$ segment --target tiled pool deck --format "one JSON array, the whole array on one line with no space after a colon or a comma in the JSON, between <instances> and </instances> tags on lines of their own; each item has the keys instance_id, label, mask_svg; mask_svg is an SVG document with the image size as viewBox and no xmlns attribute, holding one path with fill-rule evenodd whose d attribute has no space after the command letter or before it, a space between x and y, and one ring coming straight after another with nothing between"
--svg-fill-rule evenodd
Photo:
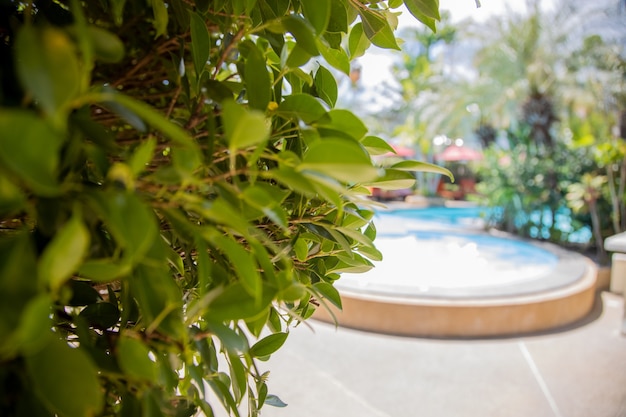
<instances>
[{"instance_id":1,"label":"tiled pool deck","mask_svg":"<svg viewBox=\"0 0 626 417\"><path fill-rule=\"evenodd\" d=\"M595 311L584 322L572 327L544 334L498 339L428 339L391 336L335 327L325 323L311 322L312 329L302 326L293 330L284 347L273 355L266 367L271 370L269 382L270 391L290 405L285 408L264 407L262 415L266 417L388 417L409 416L434 417L626 417L626 338L620 332L624 298L607 292L598 293Z\"/></svg>"}]
</instances>

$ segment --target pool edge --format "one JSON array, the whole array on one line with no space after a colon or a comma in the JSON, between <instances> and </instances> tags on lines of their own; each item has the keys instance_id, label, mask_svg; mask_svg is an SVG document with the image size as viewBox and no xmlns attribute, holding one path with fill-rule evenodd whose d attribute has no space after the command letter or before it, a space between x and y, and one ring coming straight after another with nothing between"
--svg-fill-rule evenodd
<instances>
[{"instance_id":1,"label":"pool edge","mask_svg":"<svg viewBox=\"0 0 626 417\"><path fill-rule=\"evenodd\" d=\"M486 337L516 335L544 331L561 327L577 322L589 314L593 308L598 274L598 267L590 260L586 259L586 268L580 279L566 286L545 291L541 293L491 298L455 299L372 295L352 292L345 290L340 291L343 307L343 311L330 307L340 326L381 333L409 336L434 337ZM312 318L331 323L335 322L332 316L324 307L319 307Z\"/></svg>"}]
</instances>

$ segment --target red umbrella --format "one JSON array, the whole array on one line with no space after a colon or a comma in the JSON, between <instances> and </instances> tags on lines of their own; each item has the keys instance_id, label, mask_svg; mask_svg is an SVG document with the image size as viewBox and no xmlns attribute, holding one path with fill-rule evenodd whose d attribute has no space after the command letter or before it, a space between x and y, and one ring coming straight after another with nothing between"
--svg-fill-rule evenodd
<instances>
[{"instance_id":1,"label":"red umbrella","mask_svg":"<svg viewBox=\"0 0 626 417\"><path fill-rule=\"evenodd\" d=\"M455 161L474 161L482 159L483 156L481 152L464 146L450 145L442 152L436 156L436 159L440 161L446 161L450 162Z\"/></svg>"}]
</instances>

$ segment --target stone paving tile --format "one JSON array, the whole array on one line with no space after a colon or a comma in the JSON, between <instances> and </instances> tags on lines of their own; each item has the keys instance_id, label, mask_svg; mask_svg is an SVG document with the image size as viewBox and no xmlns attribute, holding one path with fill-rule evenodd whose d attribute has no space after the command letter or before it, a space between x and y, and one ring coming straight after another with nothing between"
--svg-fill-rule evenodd
<instances>
[{"instance_id":1,"label":"stone paving tile","mask_svg":"<svg viewBox=\"0 0 626 417\"><path fill-rule=\"evenodd\" d=\"M545 335L497 340L435 340L384 336L314 323L315 334L304 326L294 330L283 350L275 354L267 366L272 371L269 382L271 392L279 395L289 406L283 409L268 408L263 411L263 417L355 416L372 417L396 416L531 417L626 417L626 338L618 333L623 305L622 298L605 292L603 315L581 327Z\"/></svg>"}]
</instances>

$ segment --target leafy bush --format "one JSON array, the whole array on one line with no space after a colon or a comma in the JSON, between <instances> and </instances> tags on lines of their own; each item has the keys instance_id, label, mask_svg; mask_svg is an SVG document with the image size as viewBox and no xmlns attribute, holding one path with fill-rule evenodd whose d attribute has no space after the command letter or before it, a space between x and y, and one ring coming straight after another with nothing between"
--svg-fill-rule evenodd
<instances>
[{"instance_id":1,"label":"leafy bush","mask_svg":"<svg viewBox=\"0 0 626 417\"><path fill-rule=\"evenodd\" d=\"M348 74L351 59L372 44L384 48L397 48L391 24L400 1L362 3L355 0L248 0L52 1L22 2L2 0L0 18L1 53L0 142L0 415L79 417L101 415L188 416L198 412L213 416L209 390L235 416L243 403L253 416L267 403L281 405L280 400L268 394L267 377L256 365L282 346L292 325L309 318L319 304L342 302L332 284L343 271L367 271L381 255L374 246L373 211L363 207L366 185L380 187L407 186L413 179L412 169L439 170L413 161L383 169L373 165L369 154L391 150L383 140L368 135L366 126L348 110L333 109L338 89L331 67ZM437 0L404 0L411 13L433 28L438 15Z\"/></svg>"}]
</instances>

